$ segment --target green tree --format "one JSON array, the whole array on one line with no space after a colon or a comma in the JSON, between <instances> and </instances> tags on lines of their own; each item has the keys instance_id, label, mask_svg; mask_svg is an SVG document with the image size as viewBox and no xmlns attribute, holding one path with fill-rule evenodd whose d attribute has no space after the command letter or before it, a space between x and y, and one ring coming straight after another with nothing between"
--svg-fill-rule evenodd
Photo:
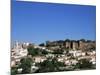
<instances>
[{"instance_id":1,"label":"green tree","mask_svg":"<svg viewBox=\"0 0 100 75\"><path fill-rule=\"evenodd\" d=\"M82 69L91 69L93 65L91 64L93 63L89 62L90 61L86 59L83 59L79 60L80 61L76 64L75 68Z\"/></svg>"},{"instance_id":2,"label":"green tree","mask_svg":"<svg viewBox=\"0 0 100 75\"><path fill-rule=\"evenodd\" d=\"M53 50L55 51L51 54L63 54L64 50L59 49L57 50Z\"/></svg>"},{"instance_id":3,"label":"green tree","mask_svg":"<svg viewBox=\"0 0 100 75\"><path fill-rule=\"evenodd\" d=\"M23 58L20 60L20 64L21 63L19 67L22 68L22 72L23 74L26 73L30 73L31 72L32 60L31 58L25 57L27 58Z\"/></svg>"},{"instance_id":4,"label":"green tree","mask_svg":"<svg viewBox=\"0 0 100 75\"><path fill-rule=\"evenodd\" d=\"M80 39L80 41L85 42L87 41L84 39Z\"/></svg>"},{"instance_id":5,"label":"green tree","mask_svg":"<svg viewBox=\"0 0 100 75\"><path fill-rule=\"evenodd\" d=\"M15 67L11 67L11 75L16 75L17 73L17 68Z\"/></svg>"},{"instance_id":6,"label":"green tree","mask_svg":"<svg viewBox=\"0 0 100 75\"><path fill-rule=\"evenodd\" d=\"M48 54L48 51L44 50L42 50L42 54L44 55Z\"/></svg>"},{"instance_id":7,"label":"green tree","mask_svg":"<svg viewBox=\"0 0 100 75\"><path fill-rule=\"evenodd\" d=\"M66 39L65 42L70 42L71 40L70 39Z\"/></svg>"},{"instance_id":8,"label":"green tree","mask_svg":"<svg viewBox=\"0 0 100 75\"><path fill-rule=\"evenodd\" d=\"M64 63L60 62L58 62L56 58L51 59L53 58L48 58L48 59L43 62L42 62L36 65L39 67L39 70L37 70L38 73L47 72L55 72L60 71L59 67L64 67L66 65Z\"/></svg>"},{"instance_id":9,"label":"green tree","mask_svg":"<svg viewBox=\"0 0 100 75\"><path fill-rule=\"evenodd\" d=\"M40 43L42 44L39 44L39 46L43 46L42 47L46 45L44 43Z\"/></svg>"},{"instance_id":10,"label":"green tree","mask_svg":"<svg viewBox=\"0 0 100 75\"><path fill-rule=\"evenodd\" d=\"M28 48L28 55L30 55L35 56L39 54L39 49L37 48L32 47L34 46L28 46L27 50Z\"/></svg>"}]
</instances>

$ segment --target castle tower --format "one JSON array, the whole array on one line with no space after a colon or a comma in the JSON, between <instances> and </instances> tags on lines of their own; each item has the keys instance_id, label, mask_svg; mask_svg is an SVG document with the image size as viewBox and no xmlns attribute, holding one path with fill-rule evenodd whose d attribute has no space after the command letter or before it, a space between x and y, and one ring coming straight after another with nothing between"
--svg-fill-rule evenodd
<instances>
[{"instance_id":1,"label":"castle tower","mask_svg":"<svg viewBox=\"0 0 100 75\"><path fill-rule=\"evenodd\" d=\"M78 48L78 42L74 41L73 43L72 41L72 46L73 50L77 50Z\"/></svg>"},{"instance_id":2,"label":"castle tower","mask_svg":"<svg viewBox=\"0 0 100 75\"><path fill-rule=\"evenodd\" d=\"M71 44L70 42L65 42L65 47L68 49L72 48L71 47L70 43Z\"/></svg>"}]
</instances>

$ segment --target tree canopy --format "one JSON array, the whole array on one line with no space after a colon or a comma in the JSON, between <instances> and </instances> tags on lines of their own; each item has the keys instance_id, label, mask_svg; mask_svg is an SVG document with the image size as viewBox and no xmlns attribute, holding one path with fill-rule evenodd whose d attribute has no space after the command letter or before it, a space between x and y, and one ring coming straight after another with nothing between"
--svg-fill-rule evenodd
<instances>
[{"instance_id":1,"label":"tree canopy","mask_svg":"<svg viewBox=\"0 0 100 75\"><path fill-rule=\"evenodd\" d=\"M50 59L52 58L48 58L48 59L43 62L42 62L38 64L39 68L40 69L36 71L41 73L44 72L55 72L60 71L59 67L64 67L66 65L64 63L60 62L58 62L56 58Z\"/></svg>"},{"instance_id":2,"label":"tree canopy","mask_svg":"<svg viewBox=\"0 0 100 75\"><path fill-rule=\"evenodd\" d=\"M23 58L20 60L20 64L21 63L19 67L22 68L22 72L23 74L26 73L30 73L31 71L31 67L33 62L31 58L25 57L27 58Z\"/></svg>"},{"instance_id":3,"label":"tree canopy","mask_svg":"<svg viewBox=\"0 0 100 75\"><path fill-rule=\"evenodd\" d=\"M86 59L83 59L79 60L80 61L76 64L75 68L84 69L89 69L93 67L91 66L93 66L91 62L88 62L90 61Z\"/></svg>"}]
</instances>

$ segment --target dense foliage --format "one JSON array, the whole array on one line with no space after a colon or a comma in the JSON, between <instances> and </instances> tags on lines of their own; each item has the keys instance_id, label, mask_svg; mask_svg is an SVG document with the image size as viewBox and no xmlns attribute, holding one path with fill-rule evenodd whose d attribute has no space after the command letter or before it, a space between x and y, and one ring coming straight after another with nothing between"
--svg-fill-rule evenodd
<instances>
[{"instance_id":1,"label":"dense foliage","mask_svg":"<svg viewBox=\"0 0 100 75\"><path fill-rule=\"evenodd\" d=\"M16 75L17 71L17 68L16 67L12 67L11 70L11 75Z\"/></svg>"},{"instance_id":2,"label":"dense foliage","mask_svg":"<svg viewBox=\"0 0 100 75\"><path fill-rule=\"evenodd\" d=\"M86 59L83 59L79 60L80 61L76 64L75 68L82 69L89 69L93 67L91 66L93 66L91 62L88 62L90 61Z\"/></svg>"},{"instance_id":3,"label":"dense foliage","mask_svg":"<svg viewBox=\"0 0 100 75\"><path fill-rule=\"evenodd\" d=\"M22 73L30 73L31 72L32 60L31 58L25 57L27 58L23 58L20 60L20 64L21 63L19 67L22 68Z\"/></svg>"},{"instance_id":4,"label":"dense foliage","mask_svg":"<svg viewBox=\"0 0 100 75\"><path fill-rule=\"evenodd\" d=\"M64 67L66 65L64 63L60 62L58 62L56 58L50 59L52 58L49 58L43 62L37 64L37 65L39 68L40 69L36 71L40 73L45 72L55 72L60 71L59 67Z\"/></svg>"}]
</instances>

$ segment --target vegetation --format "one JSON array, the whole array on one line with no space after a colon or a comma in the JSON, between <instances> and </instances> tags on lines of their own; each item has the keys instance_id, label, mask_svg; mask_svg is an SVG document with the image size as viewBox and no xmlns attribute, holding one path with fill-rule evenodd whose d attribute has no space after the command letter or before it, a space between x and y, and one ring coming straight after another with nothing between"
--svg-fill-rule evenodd
<instances>
[{"instance_id":1,"label":"vegetation","mask_svg":"<svg viewBox=\"0 0 100 75\"><path fill-rule=\"evenodd\" d=\"M23 74L26 73L30 73L31 72L32 60L31 58L25 57L27 58L22 58L20 61L21 64L20 64L19 68L22 68L22 72Z\"/></svg>"},{"instance_id":2,"label":"vegetation","mask_svg":"<svg viewBox=\"0 0 100 75\"><path fill-rule=\"evenodd\" d=\"M38 45L44 47L45 45L46 44L42 43Z\"/></svg>"},{"instance_id":3,"label":"vegetation","mask_svg":"<svg viewBox=\"0 0 100 75\"><path fill-rule=\"evenodd\" d=\"M51 54L63 54L64 50L59 49L57 50L53 50L55 51Z\"/></svg>"},{"instance_id":4,"label":"vegetation","mask_svg":"<svg viewBox=\"0 0 100 75\"><path fill-rule=\"evenodd\" d=\"M37 49L32 48L28 48L28 55L30 55L35 56L39 54L39 50Z\"/></svg>"},{"instance_id":5,"label":"vegetation","mask_svg":"<svg viewBox=\"0 0 100 75\"><path fill-rule=\"evenodd\" d=\"M93 65L92 64L92 63L88 61L90 60L85 59L80 59L82 60L78 60L80 61L76 64L75 69L91 69Z\"/></svg>"},{"instance_id":6,"label":"vegetation","mask_svg":"<svg viewBox=\"0 0 100 75\"><path fill-rule=\"evenodd\" d=\"M16 67L12 67L11 70L11 75L16 75L17 71L17 68Z\"/></svg>"},{"instance_id":7,"label":"vegetation","mask_svg":"<svg viewBox=\"0 0 100 75\"><path fill-rule=\"evenodd\" d=\"M44 55L48 54L49 52L45 50L43 50L40 52Z\"/></svg>"},{"instance_id":8,"label":"vegetation","mask_svg":"<svg viewBox=\"0 0 100 75\"><path fill-rule=\"evenodd\" d=\"M48 58L48 59L43 62L42 62L36 65L39 67L39 70L35 71L39 73L46 72L55 72L60 71L59 67L64 67L66 65L64 63L60 62L58 62L56 58L50 59L52 58Z\"/></svg>"},{"instance_id":9,"label":"vegetation","mask_svg":"<svg viewBox=\"0 0 100 75\"><path fill-rule=\"evenodd\" d=\"M29 46L28 49L28 55L36 56L39 55L45 55L49 53L48 51L37 48L32 47L34 46Z\"/></svg>"},{"instance_id":10,"label":"vegetation","mask_svg":"<svg viewBox=\"0 0 100 75\"><path fill-rule=\"evenodd\" d=\"M28 47L28 55L30 55L35 56L39 54L39 49L38 48L34 48L34 46L30 45Z\"/></svg>"},{"instance_id":11,"label":"vegetation","mask_svg":"<svg viewBox=\"0 0 100 75\"><path fill-rule=\"evenodd\" d=\"M87 40L83 39L81 39L79 40L85 42Z\"/></svg>"}]
</instances>

